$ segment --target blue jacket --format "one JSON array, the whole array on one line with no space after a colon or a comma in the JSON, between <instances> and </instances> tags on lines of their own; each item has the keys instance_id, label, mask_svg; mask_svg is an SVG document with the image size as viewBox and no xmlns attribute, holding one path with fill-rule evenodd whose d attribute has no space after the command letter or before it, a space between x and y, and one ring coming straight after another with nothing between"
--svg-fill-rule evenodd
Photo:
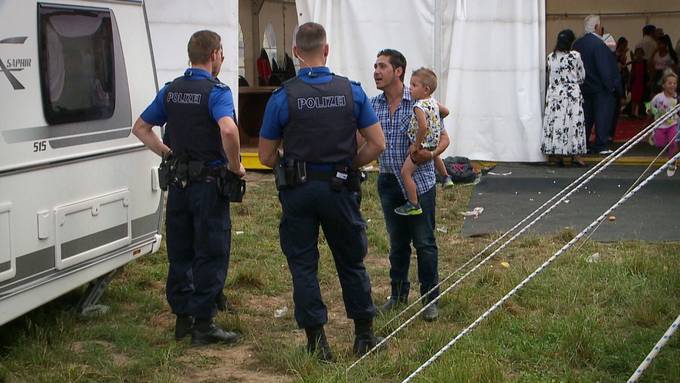
<instances>
[{"instance_id":1,"label":"blue jacket","mask_svg":"<svg viewBox=\"0 0 680 383\"><path fill-rule=\"evenodd\" d=\"M582 92L588 94L598 93L602 92L623 94L622 84L615 56L611 51L599 37L592 33L588 33L575 41L573 45L573 49L579 52L585 68L586 76L585 80L581 87Z\"/></svg>"}]
</instances>

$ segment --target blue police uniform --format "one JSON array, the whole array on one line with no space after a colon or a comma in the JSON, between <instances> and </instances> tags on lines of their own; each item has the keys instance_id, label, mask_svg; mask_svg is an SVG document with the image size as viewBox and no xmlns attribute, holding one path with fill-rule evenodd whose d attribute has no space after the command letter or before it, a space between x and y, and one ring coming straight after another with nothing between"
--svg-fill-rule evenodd
<instances>
[{"instance_id":1,"label":"blue police uniform","mask_svg":"<svg viewBox=\"0 0 680 383\"><path fill-rule=\"evenodd\" d=\"M355 320L372 320L376 311L371 298L370 280L363 263L367 250L366 225L359 208L360 194L345 187L338 190L333 188L330 181L312 177L312 174L335 174L336 164L349 165L356 154L356 131L379 122L366 95L359 84L332 74L327 67L302 68L297 77L287 82L271 96L266 108L260 136L270 140L282 139L286 160L305 161L308 176L307 182L279 192L282 209L280 228L281 247L287 259L293 281L296 322L302 328L314 328L327 323L327 309L321 298L317 273L319 256L318 245L319 226L322 228L332 253L341 285L347 316Z\"/></svg>"},{"instance_id":2,"label":"blue police uniform","mask_svg":"<svg viewBox=\"0 0 680 383\"><path fill-rule=\"evenodd\" d=\"M169 267L167 282L167 298L173 312L179 316L192 316L198 320L210 320L216 314L216 298L223 288L226 277L229 259L231 236L231 226L229 204L219 193L215 180L209 176L190 180L186 186L170 185L166 209L166 226ZM235 118L232 95L229 88L215 79L205 70L190 67L183 75L161 89L153 102L141 115L141 119L150 124L161 126L167 123L165 141L175 156L182 156L193 161L202 161L207 167L222 166L227 162L223 152L218 120L224 117Z\"/></svg>"}]
</instances>

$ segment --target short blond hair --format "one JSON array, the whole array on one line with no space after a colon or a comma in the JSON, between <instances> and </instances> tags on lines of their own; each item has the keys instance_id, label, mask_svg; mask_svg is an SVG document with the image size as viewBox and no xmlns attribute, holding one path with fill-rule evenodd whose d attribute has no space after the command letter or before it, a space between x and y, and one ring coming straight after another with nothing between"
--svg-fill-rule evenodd
<instances>
[{"instance_id":1,"label":"short blond hair","mask_svg":"<svg viewBox=\"0 0 680 383\"><path fill-rule=\"evenodd\" d=\"M678 80L678 76L672 69L668 68L664 73L661 79L661 84L665 84L665 83L668 79L672 77L676 79L676 81Z\"/></svg>"},{"instance_id":2,"label":"short blond hair","mask_svg":"<svg viewBox=\"0 0 680 383\"><path fill-rule=\"evenodd\" d=\"M428 68L422 67L412 72L411 77L415 77L419 79L423 86L430 88L430 94L434 93L437 87L437 77L434 71Z\"/></svg>"}]
</instances>

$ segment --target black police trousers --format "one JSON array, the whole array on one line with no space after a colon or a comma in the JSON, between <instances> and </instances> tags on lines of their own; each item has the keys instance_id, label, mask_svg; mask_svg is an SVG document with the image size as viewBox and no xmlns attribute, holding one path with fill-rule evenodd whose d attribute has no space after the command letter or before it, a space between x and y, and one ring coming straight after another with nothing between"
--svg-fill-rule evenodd
<instances>
[{"instance_id":1,"label":"black police trousers","mask_svg":"<svg viewBox=\"0 0 680 383\"><path fill-rule=\"evenodd\" d=\"M347 315L351 319L372 319L377 311L372 301L370 279L363 263L367 250L366 226L359 209L359 194L343 188L339 191L332 190L329 181L309 181L291 189L280 190L279 196L282 207L282 216L279 228L281 247L287 259L293 282L293 297L295 305L295 319L300 328L314 327L327 323L327 309L322 300L318 278L318 267L319 257L318 244L319 228L321 227L331 250L342 289L343 298Z\"/></svg>"},{"instance_id":2,"label":"black police trousers","mask_svg":"<svg viewBox=\"0 0 680 383\"><path fill-rule=\"evenodd\" d=\"M223 288L227 273L230 252L231 228L229 202L219 195L216 184L212 182L193 182L183 189L173 185L169 186L166 214L167 251L169 262L169 269L166 290L168 302L175 315L191 315L199 319L211 319L216 313L216 297Z\"/></svg>"}]
</instances>

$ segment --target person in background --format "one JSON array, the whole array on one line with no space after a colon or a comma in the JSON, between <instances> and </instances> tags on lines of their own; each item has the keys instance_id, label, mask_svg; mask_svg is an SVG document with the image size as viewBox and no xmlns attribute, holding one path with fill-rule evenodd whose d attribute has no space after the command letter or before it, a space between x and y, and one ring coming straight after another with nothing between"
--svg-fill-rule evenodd
<instances>
[{"instance_id":1,"label":"person in background","mask_svg":"<svg viewBox=\"0 0 680 383\"><path fill-rule=\"evenodd\" d=\"M662 76L662 91L653 98L650 104L650 111L656 120L677 105L678 101L676 90L678 82L678 76L673 72L669 70ZM653 139L654 145L658 148L663 148L668 145L667 153L670 159L677 153L677 146L678 124L680 112L667 117L665 121L653 131ZM667 175L670 177L674 175L677 168L676 163L667 168Z\"/></svg>"},{"instance_id":2,"label":"person in background","mask_svg":"<svg viewBox=\"0 0 680 383\"><path fill-rule=\"evenodd\" d=\"M644 59L648 61L651 59L652 54L656 48L656 40L654 36L656 28L655 26L650 24L651 25L645 25L642 30L643 36L641 40L635 45L635 49L639 48L643 49L644 55Z\"/></svg>"},{"instance_id":3,"label":"person in background","mask_svg":"<svg viewBox=\"0 0 680 383\"><path fill-rule=\"evenodd\" d=\"M631 116L635 118L644 118L644 115L640 113L640 108L644 100L645 91L646 85L649 81L647 60L645 60L644 51L641 47L635 49L633 61L631 63L629 86L631 94Z\"/></svg>"},{"instance_id":4,"label":"person in background","mask_svg":"<svg viewBox=\"0 0 680 383\"><path fill-rule=\"evenodd\" d=\"M659 93L662 89L662 82L661 80L667 68L674 68L676 64L670 52L669 48L670 38L666 39L662 37L657 41L657 50L652 54L650 62L648 63L651 80L651 90L652 94Z\"/></svg>"},{"instance_id":5,"label":"person in background","mask_svg":"<svg viewBox=\"0 0 680 383\"><path fill-rule=\"evenodd\" d=\"M628 41L625 37L621 37L617 40L614 52L616 59L622 86L622 93L616 98L616 102L610 135L609 138L610 142L613 141L615 135L618 122L621 111L621 105L625 106L627 93L626 87L628 83L629 75L629 70L627 65Z\"/></svg>"},{"instance_id":6,"label":"person in background","mask_svg":"<svg viewBox=\"0 0 680 383\"><path fill-rule=\"evenodd\" d=\"M601 39L602 29L599 15L588 15L584 21L585 35L574 42L573 49L580 53L581 59L584 65L586 76L585 80L581 87L584 100L584 118L586 138L586 143L589 144L589 138L594 123L595 131L595 141L589 149L595 154L608 155L613 152L607 148L616 104L616 98L623 94L622 86L616 62L616 58Z\"/></svg>"},{"instance_id":7,"label":"person in background","mask_svg":"<svg viewBox=\"0 0 680 383\"><path fill-rule=\"evenodd\" d=\"M654 34L653 36L656 41L660 40L665 34L664 29L660 27L658 27L654 30Z\"/></svg>"},{"instance_id":8,"label":"person in background","mask_svg":"<svg viewBox=\"0 0 680 383\"><path fill-rule=\"evenodd\" d=\"M584 114L582 106L583 99L579 85L583 83L586 73L579 53L571 49L575 38L574 32L568 29L559 32L553 52L548 55L547 60L549 75L549 83L546 98L545 116L543 123L543 136L541 142L541 151L548 156L550 164L560 161L563 165L569 161L564 161L565 157L569 158L572 164L578 166L587 166L579 156L586 153L586 141L584 121Z\"/></svg>"},{"instance_id":9,"label":"person in background","mask_svg":"<svg viewBox=\"0 0 680 383\"><path fill-rule=\"evenodd\" d=\"M678 56L678 52L673 48L671 39L669 35L665 35L660 39L663 40L668 48L668 52L670 56L674 63L670 66L677 75L680 64L680 62Z\"/></svg>"}]
</instances>

